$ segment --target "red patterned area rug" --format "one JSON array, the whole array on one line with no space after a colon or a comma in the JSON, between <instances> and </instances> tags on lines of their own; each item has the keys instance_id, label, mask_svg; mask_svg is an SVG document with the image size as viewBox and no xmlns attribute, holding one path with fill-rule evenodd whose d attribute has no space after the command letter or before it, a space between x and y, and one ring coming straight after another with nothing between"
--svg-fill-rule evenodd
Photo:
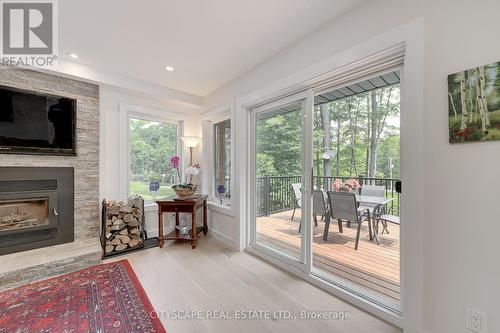
<instances>
[{"instance_id":1,"label":"red patterned area rug","mask_svg":"<svg viewBox=\"0 0 500 333\"><path fill-rule=\"evenodd\" d=\"M104 333L108 332L119 333L131 332L144 333L156 332L166 333L160 321L155 316L151 317L150 313L154 310L144 290L127 260L116 261L95 266L65 275L26 285L0 293L0 333L65 332L89 332Z\"/></svg>"}]
</instances>

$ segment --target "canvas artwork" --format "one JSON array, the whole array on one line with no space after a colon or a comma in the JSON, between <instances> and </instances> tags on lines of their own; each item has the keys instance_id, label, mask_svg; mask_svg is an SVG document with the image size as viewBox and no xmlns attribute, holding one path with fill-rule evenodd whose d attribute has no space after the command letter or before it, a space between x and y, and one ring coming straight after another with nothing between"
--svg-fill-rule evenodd
<instances>
[{"instance_id":1,"label":"canvas artwork","mask_svg":"<svg viewBox=\"0 0 500 333\"><path fill-rule=\"evenodd\" d=\"M471 142L479 141L496 140L500 140L500 62L477 67L452 74L448 76L448 87L449 139L450 143Z\"/></svg>"}]
</instances>

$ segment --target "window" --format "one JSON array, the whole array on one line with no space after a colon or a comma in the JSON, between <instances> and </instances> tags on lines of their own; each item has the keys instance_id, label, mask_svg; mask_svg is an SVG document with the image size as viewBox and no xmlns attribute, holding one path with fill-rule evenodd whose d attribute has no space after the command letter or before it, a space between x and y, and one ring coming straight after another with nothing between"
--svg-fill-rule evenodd
<instances>
[{"instance_id":1,"label":"window","mask_svg":"<svg viewBox=\"0 0 500 333\"><path fill-rule=\"evenodd\" d=\"M170 186L176 182L176 175L169 162L170 157L176 154L177 150L177 124L157 122L131 118L129 121L130 179L129 194L134 194L142 196L146 200L153 200L157 197L162 197L174 194Z\"/></svg>"},{"instance_id":2,"label":"window","mask_svg":"<svg viewBox=\"0 0 500 333\"><path fill-rule=\"evenodd\" d=\"M231 119L226 120L213 125L214 140L215 176L215 188L214 194L216 198L220 200L220 204L230 205L231 189Z\"/></svg>"}]
</instances>

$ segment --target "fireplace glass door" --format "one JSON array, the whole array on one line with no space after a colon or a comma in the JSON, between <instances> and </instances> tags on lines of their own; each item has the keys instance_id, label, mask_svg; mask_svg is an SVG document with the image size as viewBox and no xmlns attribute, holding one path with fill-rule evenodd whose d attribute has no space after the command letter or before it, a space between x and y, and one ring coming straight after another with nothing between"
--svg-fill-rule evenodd
<instances>
[{"instance_id":1,"label":"fireplace glass door","mask_svg":"<svg viewBox=\"0 0 500 333\"><path fill-rule=\"evenodd\" d=\"M9 200L0 200L0 232L43 226L47 226L49 223L49 197L43 198L28 198Z\"/></svg>"}]
</instances>

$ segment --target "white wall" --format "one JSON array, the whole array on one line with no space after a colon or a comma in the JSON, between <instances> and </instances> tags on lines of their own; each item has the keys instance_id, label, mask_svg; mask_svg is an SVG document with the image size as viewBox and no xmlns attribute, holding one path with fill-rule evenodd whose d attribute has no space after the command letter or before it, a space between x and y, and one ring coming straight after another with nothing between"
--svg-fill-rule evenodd
<instances>
[{"instance_id":1,"label":"white wall","mask_svg":"<svg viewBox=\"0 0 500 333\"><path fill-rule=\"evenodd\" d=\"M446 79L448 74L478 65L500 61L500 46L498 42L500 2L496 0L469 1L461 0L436 0L414 1L381 0L372 1L317 31L204 99L204 108L209 109L231 101L243 95L282 79L413 19L423 17L425 26L423 55L424 61L423 133L414 140L422 140L424 155L424 178L420 181L425 194L423 209L423 235L414 235L422 238L423 257L424 315L421 323L408 328L407 332L417 332L418 326L430 333L456 333L465 332L465 308L470 307L486 313L488 317L488 332L500 332L500 320L496 303L500 296L500 289L497 282L500 272L498 262L500 226L499 218L495 215L496 189L500 187L500 177L498 173L500 142L454 145L448 144L447 105L447 88Z\"/></svg>"},{"instance_id":2,"label":"white wall","mask_svg":"<svg viewBox=\"0 0 500 333\"><path fill-rule=\"evenodd\" d=\"M498 172L500 161L500 142L448 145L446 79L447 74L480 65L500 61L500 45L499 41L500 21L498 17L500 1L461 1L459 7L450 2L429 2L427 25L425 61L426 76L424 95L424 129L423 138L425 153L424 187L427 195L425 199L425 221L424 248L426 311L429 332L464 332L464 307L469 306L488 314L488 332L500 332L499 306L500 290L498 283L500 274L499 253L500 218L494 212L499 199L500 177Z\"/></svg>"},{"instance_id":3,"label":"white wall","mask_svg":"<svg viewBox=\"0 0 500 333\"><path fill-rule=\"evenodd\" d=\"M238 245L236 241L238 229L237 228L237 219L231 214L226 211L222 210L217 210L217 208L212 205L209 205L208 216L209 230L212 236L217 239L223 242L227 245L234 249L238 249Z\"/></svg>"}]
</instances>

